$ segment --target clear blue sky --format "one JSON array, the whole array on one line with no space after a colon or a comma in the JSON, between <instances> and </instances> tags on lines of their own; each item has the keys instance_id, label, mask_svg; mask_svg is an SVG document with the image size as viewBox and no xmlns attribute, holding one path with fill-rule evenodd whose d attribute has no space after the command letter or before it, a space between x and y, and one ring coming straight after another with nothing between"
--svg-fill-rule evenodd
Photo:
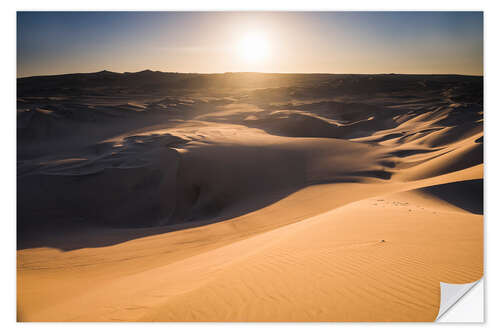
<instances>
[{"instance_id":1,"label":"clear blue sky","mask_svg":"<svg viewBox=\"0 0 500 333\"><path fill-rule=\"evenodd\" d=\"M236 71L352 73L449 73L483 75L483 14L479 12L149 12L17 12L17 77L37 75L99 71L104 69L120 72L148 69L166 71L210 73Z\"/></svg>"}]
</instances>

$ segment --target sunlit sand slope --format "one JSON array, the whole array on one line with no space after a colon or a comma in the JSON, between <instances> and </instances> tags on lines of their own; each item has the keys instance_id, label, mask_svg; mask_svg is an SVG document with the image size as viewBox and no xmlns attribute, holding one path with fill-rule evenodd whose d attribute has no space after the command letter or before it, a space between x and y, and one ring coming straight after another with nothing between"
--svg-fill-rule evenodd
<instances>
[{"instance_id":1,"label":"sunlit sand slope","mask_svg":"<svg viewBox=\"0 0 500 333\"><path fill-rule=\"evenodd\" d=\"M482 275L482 216L470 213L426 191L435 184L458 183L463 191L470 190L471 182L482 177L481 168L473 168L439 177L398 186L362 185L322 185L310 187L261 210L232 220L197 228L148 237L108 247L64 252L48 249L22 250L18 257L23 261L18 282L28 292L19 294L21 305L29 311L23 320L84 320L198 320L202 321L239 320L406 321L434 320L439 308L439 281L462 283L475 280ZM281 221L300 221L252 236L254 230L262 231ZM340 192L355 202L345 205L329 198ZM297 205L297 200L308 208L302 211ZM324 212L327 207L339 204L338 208ZM391 194L380 194L388 189Z\"/></svg>"}]
</instances>

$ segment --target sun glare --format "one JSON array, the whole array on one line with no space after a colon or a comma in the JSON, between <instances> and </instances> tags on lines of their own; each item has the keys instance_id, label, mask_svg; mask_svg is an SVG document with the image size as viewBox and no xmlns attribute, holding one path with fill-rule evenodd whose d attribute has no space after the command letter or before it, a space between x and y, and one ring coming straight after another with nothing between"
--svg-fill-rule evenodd
<instances>
[{"instance_id":1,"label":"sun glare","mask_svg":"<svg viewBox=\"0 0 500 333\"><path fill-rule=\"evenodd\" d=\"M251 33L246 35L241 41L239 47L242 58L246 61L250 63L254 63L259 62L263 60L268 57L269 53L269 45L268 41L264 35L259 34L255 33Z\"/></svg>"}]
</instances>

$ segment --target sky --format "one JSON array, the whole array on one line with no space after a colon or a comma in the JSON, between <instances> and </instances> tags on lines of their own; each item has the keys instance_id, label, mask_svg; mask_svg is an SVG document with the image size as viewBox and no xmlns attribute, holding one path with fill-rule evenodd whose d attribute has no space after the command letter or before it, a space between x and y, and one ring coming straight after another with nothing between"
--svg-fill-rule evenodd
<instances>
[{"instance_id":1,"label":"sky","mask_svg":"<svg viewBox=\"0 0 500 333\"><path fill-rule=\"evenodd\" d=\"M134 72L147 69L169 72L211 73L232 72L311 73L394 73L483 75L483 16L482 12L17 12L17 77L41 75L93 72L104 70L119 72Z\"/></svg>"}]
</instances>

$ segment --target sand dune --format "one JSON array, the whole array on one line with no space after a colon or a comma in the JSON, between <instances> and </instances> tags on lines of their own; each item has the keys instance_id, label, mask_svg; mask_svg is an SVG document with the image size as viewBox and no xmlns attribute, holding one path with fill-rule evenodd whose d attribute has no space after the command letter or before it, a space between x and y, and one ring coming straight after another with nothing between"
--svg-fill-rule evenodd
<instances>
[{"instance_id":1,"label":"sand dune","mask_svg":"<svg viewBox=\"0 0 500 333\"><path fill-rule=\"evenodd\" d=\"M147 71L121 74L108 72L18 79L18 217L18 321L433 321L439 310L439 282L464 283L477 280L483 275L483 124L481 78L456 76L223 74L219 75L173 74ZM71 87L71 94L60 87Z\"/></svg>"}]
</instances>

